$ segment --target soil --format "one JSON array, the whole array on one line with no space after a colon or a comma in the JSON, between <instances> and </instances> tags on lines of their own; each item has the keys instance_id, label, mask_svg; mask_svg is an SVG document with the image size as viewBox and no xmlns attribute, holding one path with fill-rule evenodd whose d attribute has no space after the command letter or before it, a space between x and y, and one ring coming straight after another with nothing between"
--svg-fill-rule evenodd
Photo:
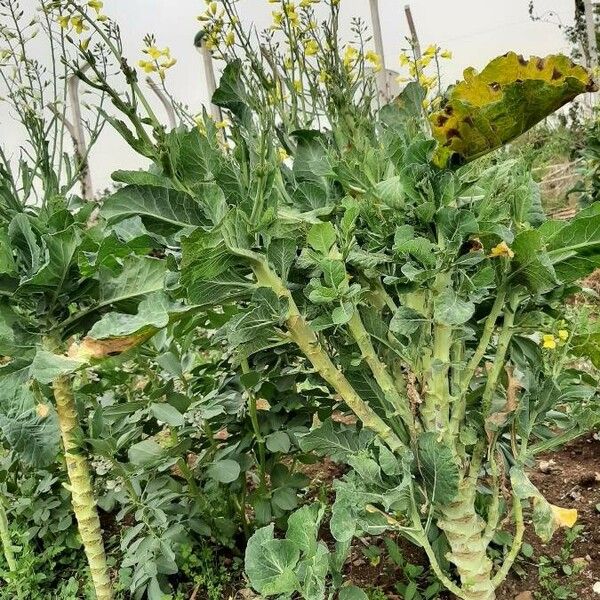
<instances>
[{"instance_id":1,"label":"soil","mask_svg":"<svg viewBox=\"0 0 600 600\"><path fill-rule=\"evenodd\" d=\"M549 582L553 590L562 585L570 589L573 598L579 600L598 600L600 596L592 591L594 583L600 581L600 513L596 507L600 502L600 440L596 437L583 438L548 456L540 455L536 467L529 472L530 479L551 503L567 508L578 509L578 525L583 528L573 545L569 558L560 564L581 565L582 571L578 574L569 576L559 573ZM497 592L497 600L560 600L541 588L538 579L538 561L541 556L558 557L565 542L565 530L559 530L548 544L542 544L529 526L524 540L534 548L533 556L529 558L520 557L515 568L505 583ZM365 545L356 544L347 570L347 579L364 588L379 587L390 600L403 599L394 589L396 582L403 580L400 571L383 562L374 566L364 557L363 548L374 540L365 540ZM398 538L397 543L401 548L405 559L411 564L427 565L423 552ZM439 600L451 600L452 595L444 593L439 596Z\"/></svg>"}]
</instances>

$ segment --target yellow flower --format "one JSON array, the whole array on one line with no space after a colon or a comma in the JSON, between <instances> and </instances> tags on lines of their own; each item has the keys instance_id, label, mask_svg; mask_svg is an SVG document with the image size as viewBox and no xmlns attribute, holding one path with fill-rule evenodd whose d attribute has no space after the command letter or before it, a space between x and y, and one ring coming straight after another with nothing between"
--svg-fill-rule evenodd
<instances>
[{"instance_id":1,"label":"yellow flower","mask_svg":"<svg viewBox=\"0 0 600 600\"><path fill-rule=\"evenodd\" d=\"M87 31L89 29L85 24L82 16L73 16L70 21L77 34L81 34L83 31Z\"/></svg>"},{"instance_id":2,"label":"yellow flower","mask_svg":"<svg viewBox=\"0 0 600 600\"><path fill-rule=\"evenodd\" d=\"M106 22L104 21L108 20L108 16L103 14L97 16L97 21L102 22Z\"/></svg>"},{"instance_id":3,"label":"yellow flower","mask_svg":"<svg viewBox=\"0 0 600 600\"><path fill-rule=\"evenodd\" d=\"M215 15L216 15L218 7L216 2L212 1L208 6L208 12L214 16Z\"/></svg>"},{"instance_id":4,"label":"yellow flower","mask_svg":"<svg viewBox=\"0 0 600 600\"><path fill-rule=\"evenodd\" d=\"M437 52L437 46L433 44L430 44L423 53L424 56L428 56L433 57Z\"/></svg>"},{"instance_id":5,"label":"yellow flower","mask_svg":"<svg viewBox=\"0 0 600 600\"><path fill-rule=\"evenodd\" d=\"M143 52L149 55L152 59L156 60L164 56L164 57L169 58L170 56L170 50L168 47L163 49L159 49L158 47L154 46L150 46L142 50Z\"/></svg>"},{"instance_id":6,"label":"yellow flower","mask_svg":"<svg viewBox=\"0 0 600 600\"><path fill-rule=\"evenodd\" d=\"M277 151L278 157L281 162L285 161L289 156L284 148L280 147L279 147Z\"/></svg>"},{"instance_id":7,"label":"yellow flower","mask_svg":"<svg viewBox=\"0 0 600 600\"><path fill-rule=\"evenodd\" d=\"M177 63L177 59L175 58L171 58L166 61L165 61L159 65L163 69L168 69L175 65Z\"/></svg>"},{"instance_id":8,"label":"yellow flower","mask_svg":"<svg viewBox=\"0 0 600 600\"><path fill-rule=\"evenodd\" d=\"M145 73L157 72L157 67L155 63L151 61L147 61L141 60L138 62L138 66L143 69Z\"/></svg>"},{"instance_id":9,"label":"yellow flower","mask_svg":"<svg viewBox=\"0 0 600 600\"><path fill-rule=\"evenodd\" d=\"M306 41L304 47L306 56L313 56L317 54L319 50L319 46L315 39L313 39Z\"/></svg>"},{"instance_id":10,"label":"yellow flower","mask_svg":"<svg viewBox=\"0 0 600 600\"><path fill-rule=\"evenodd\" d=\"M400 66L405 66L411 63L411 59L408 54L403 53L399 55L399 62Z\"/></svg>"},{"instance_id":11,"label":"yellow flower","mask_svg":"<svg viewBox=\"0 0 600 600\"><path fill-rule=\"evenodd\" d=\"M450 50L445 50L440 53L440 57L444 59L452 59L453 54L452 53Z\"/></svg>"},{"instance_id":12,"label":"yellow flower","mask_svg":"<svg viewBox=\"0 0 600 600\"><path fill-rule=\"evenodd\" d=\"M233 46L235 42L235 35L233 29L226 34L225 39L225 44L229 47Z\"/></svg>"},{"instance_id":13,"label":"yellow flower","mask_svg":"<svg viewBox=\"0 0 600 600\"><path fill-rule=\"evenodd\" d=\"M373 65L373 69L376 73L382 69L382 60L380 56L375 52L370 50L365 53L365 59Z\"/></svg>"},{"instance_id":14,"label":"yellow flower","mask_svg":"<svg viewBox=\"0 0 600 600\"><path fill-rule=\"evenodd\" d=\"M323 84L326 83L329 78L329 75L325 70L321 69L319 73L319 82Z\"/></svg>"},{"instance_id":15,"label":"yellow flower","mask_svg":"<svg viewBox=\"0 0 600 600\"><path fill-rule=\"evenodd\" d=\"M426 89L429 89L434 88L433 87L437 81L437 77L428 77L422 74L418 78L420 85Z\"/></svg>"},{"instance_id":16,"label":"yellow flower","mask_svg":"<svg viewBox=\"0 0 600 600\"><path fill-rule=\"evenodd\" d=\"M302 81L297 79L295 81L294 79L293 86L294 88L297 93L302 93L303 90Z\"/></svg>"},{"instance_id":17,"label":"yellow flower","mask_svg":"<svg viewBox=\"0 0 600 600\"><path fill-rule=\"evenodd\" d=\"M82 40L80 43L80 47L83 51L87 51L91 38L89 38Z\"/></svg>"},{"instance_id":18,"label":"yellow flower","mask_svg":"<svg viewBox=\"0 0 600 600\"><path fill-rule=\"evenodd\" d=\"M203 117L202 115L197 115L194 119L195 124L197 128L202 135L206 135L206 129Z\"/></svg>"},{"instance_id":19,"label":"yellow flower","mask_svg":"<svg viewBox=\"0 0 600 600\"><path fill-rule=\"evenodd\" d=\"M273 22L273 27L277 28L281 27L282 22L283 18L283 14L279 11L274 11L272 12Z\"/></svg>"},{"instance_id":20,"label":"yellow flower","mask_svg":"<svg viewBox=\"0 0 600 600\"><path fill-rule=\"evenodd\" d=\"M355 47L348 45L345 49L343 58L343 62L344 66L348 69L352 67L354 62L355 62L358 55L358 51Z\"/></svg>"},{"instance_id":21,"label":"yellow flower","mask_svg":"<svg viewBox=\"0 0 600 600\"><path fill-rule=\"evenodd\" d=\"M550 334L544 334L542 340L542 344L543 348L550 349L555 349L557 345L554 335Z\"/></svg>"},{"instance_id":22,"label":"yellow flower","mask_svg":"<svg viewBox=\"0 0 600 600\"><path fill-rule=\"evenodd\" d=\"M103 7L103 2L100 0L89 0L88 2L88 6L94 10L95 10L97 14L98 14Z\"/></svg>"},{"instance_id":23,"label":"yellow flower","mask_svg":"<svg viewBox=\"0 0 600 600\"><path fill-rule=\"evenodd\" d=\"M425 55L422 57L417 61L420 67L425 68L429 65L433 57L429 55Z\"/></svg>"},{"instance_id":24,"label":"yellow flower","mask_svg":"<svg viewBox=\"0 0 600 600\"><path fill-rule=\"evenodd\" d=\"M569 337L569 333L568 331L564 329L560 329L559 331L558 329L558 336L562 342L567 341Z\"/></svg>"},{"instance_id":25,"label":"yellow flower","mask_svg":"<svg viewBox=\"0 0 600 600\"><path fill-rule=\"evenodd\" d=\"M57 23L58 23L60 27L64 29L68 27L70 19L71 18L67 15L62 15L64 16L59 16L57 19Z\"/></svg>"},{"instance_id":26,"label":"yellow flower","mask_svg":"<svg viewBox=\"0 0 600 600\"><path fill-rule=\"evenodd\" d=\"M514 253L507 244L503 241L491 250L490 257L507 257L512 258L514 257Z\"/></svg>"},{"instance_id":27,"label":"yellow flower","mask_svg":"<svg viewBox=\"0 0 600 600\"><path fill-rule=\"evenodd\" d=\"M215 127L218 129L225 129L229 124L230 123L226 120L221 120L223 121L215 122Z\"/></svg>"}]
</instances>

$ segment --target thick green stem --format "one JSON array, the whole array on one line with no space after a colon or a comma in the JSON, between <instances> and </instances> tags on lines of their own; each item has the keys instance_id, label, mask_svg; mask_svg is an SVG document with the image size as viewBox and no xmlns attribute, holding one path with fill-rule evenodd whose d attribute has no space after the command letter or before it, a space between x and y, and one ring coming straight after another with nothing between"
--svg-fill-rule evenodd
<instances>
[{"instance_id":1,"label":"thick green stem","mask_svg":"<svg viewBox=\"0 0 600 600\"><path fill-rule=\"evenodd\" d=\"M504 323L498 339L496 354L489 374L487 380L482 399L482 414L484 419L488 417L492 406L493 398L501 373L505 366L505 359L512 336L515 316L515 311L507 308L504 312Z\"/></svg>"},{"instance_id":2,"label":"thick green stem","mask_svg":"<svg viewBox=\"0 0 600 600\"><path fill-rule=\"evenodd\" d=\"M434 325L433 336L433 349L431 365L431 374L429 378L425 402L422 409L422 416L425 427L428 431L448 431L450 399L449 384L450 352L452 342L452 327L439 323Z\"/></svg>"},{"instance_id":3,"label":"thick green stem","mask_svg":"<svg viewBox=\"0 0 600 600\"><path fill-rule=\"evenodd\" d=\"M440 508L441 516L437 524L445 533L451 549L447 556L448 560L456 566L461 582L461 597L467 600L493 600L495 596L492 575L493 562L487 557L487 546L484 542L482 534L485 527L485 523L475 510L475 488L468 478L461 482L458 493L454 501Z\"/></svg>"},{"instance_id":4,"label":"thick green stem","mask_svg":"<svg viewBox=\"0 0 600 600\"><path fill-rule=\"evenodd\" d=\"M0 539L2 543L4 555L10 572L15 572L17 569L17 565L13 549L12 542L8 525L8 519L2 502L0 500Z\"/></svg>"},{"instance_id":5,"label":"thick green stem","mask_svg":"<svg viewBox=\"0 0 600 600\"><path fill-rule=\"evenodd\" d=\"M360 396L341 372L335 365L327 353L322 347L315 333L310 327L300 312L290 292L281 280L265 263L257 261L252 267L260 285L270 287L279 297L288 299L288 315L286 319L286 325L290 336L323 379L340 395L343 400L362 422L364 426L372 430L394 451L398 452L405 448L404 444L394 432Z\"/></svg>"},{"instance_id":6,"label":"thick green stem","mask_svg":"<svg viewBox=\"0 0 600 600\"><path fill-rule=\"evenodd\" d=\"M460 390L453 409L451 421L451 430L455 433L457 433L464 417L466 408L466 395L473 377L484 356L493 334L496 322L503 309L506 296L506 292L503 286L498 291L496 298L484 325L478 346L468 363L461 377L460 384Z\"/></svg>"},{"instance_id":7,"label":"thick green stem","mask_svg":"<svg viewBox=\"0 0 600 600\"><path fill-rule=\"evenodd\" d=\"M73 509L90 569L97 600L113 600L113 595L100 524L93 491L91 474L87 460L81 453L78 442L82 437L70 377L62 376L54 380L53 387L60 430L63 443Z\"/></svg>"},{"instance_id":8,"label":"thick green stem","mask_svg":"<svg viewBox=\"0 0 600 600\"><path fill-rule=\"evenodd\" d=\"M395 383L386 366L379 358L374 348L369 334L363 324L357 309L356 308L348 324L351 333L361 351L363 358L368 365L377 383L380 387L385 395L386 399L403 421L413 439L416 437L414 418L407 398L402 398L399 393Z\"/></svg>"}]
</instances>

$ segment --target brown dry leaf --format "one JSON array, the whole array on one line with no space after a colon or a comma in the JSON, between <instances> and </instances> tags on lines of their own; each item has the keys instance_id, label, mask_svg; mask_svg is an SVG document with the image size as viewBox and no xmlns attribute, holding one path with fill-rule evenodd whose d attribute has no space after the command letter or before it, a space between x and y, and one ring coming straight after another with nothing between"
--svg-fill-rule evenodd
<instances>
[{"instance_id":1,"label":"brown dry leaf","mask_svg":"<svg viewBox=\"0 0 600 600\"><path fill-rule=\"evenodd\" d=\"M120 354L129 350L144 342L148 337L144 335L133 335L125 337L102 339L95 339L88 336L84 337L80 342L75 342L69 347L67 355L71 358L86 360L93 359L100 359Z\"/></svg>"}]
</instances>

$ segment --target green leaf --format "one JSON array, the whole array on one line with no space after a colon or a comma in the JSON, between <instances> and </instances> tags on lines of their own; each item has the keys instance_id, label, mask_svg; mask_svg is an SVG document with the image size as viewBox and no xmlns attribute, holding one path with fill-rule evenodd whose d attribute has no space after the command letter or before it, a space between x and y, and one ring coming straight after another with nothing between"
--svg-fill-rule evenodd
<instances>
[{"instance_id":1,"label":"green leaf","mask_svg":"<svg viewBox=\"0 0 600 600\"><path fill-rule=\"evenodd\" d=\"M336 232L332 223L328 222L314 224L309 231L307 237L307 243L315 250L323 255L327 255L334 244L336 240Z\"/></svg>"},{"instance_id":2,"label":"green leaf","mask_svg":"<svg viewBox=\"0 0 600 600\"><path fill-rule=\"evenodd\" d=\"M105 200L101 210L101 215L111 223L135 216L140 216L146 225L150 226L154 223L161 223L180 228L202 225L207 222L201 205L187 193L167 188L150 185L130 185L119 190Z\"/></svg>"},{"instance_id":3,"label":"green leaf","mask_svg":"<svg viewBox=\"0 0 600 600\"><path fill-rule=\"evenodd\" d=\"M364 591L359 588L355 586L351 585L351 586L341 588L339 594L339 600L368 600L368 597Z\"/></svg>"},{"instance_id":4,"label":"green leaf","mask_svg":"<svg viewBox=\"0 0 600 600\"><path fill-rule=\"evenodd\" d=\"M436 504L441 505L450 503L457 496L460 477L459 470L450 448L442 442L438 441L437 434L433 432L425 432L418 437L417 465L430 501Z\"/></svg>"},{"instance_id":5,"label":"green leaf","mask_svg":"<svg viewBox=\"0 0 600 600\"><path fill-rule=\"evenodd\" d=\"M471 302L460 298L453 288L448 287L435 297L434 302L434 319L439 323L452 326L465 324L473 316L475 309L475 305Z\"/></svg>"},{"instance_id":6,"label":"green leaf","mask_svg":"<svg viewBox=\"0 0 600 600\"><path fill-rule=\"evenodd\" d=\"M136 171L118 170L111 174L111 180L129 185L162 187L167 188L174 188L173 184L170 179L160 174L141 170Z\"/></svg>"},{"instance_id":7,"label":"green leaf","mask_svg":"<svg viewBox=\"0 0 600 600\"><path fill-rule=\"evenodd\" d=\"M248 96L243 83L242 72L243 66L241 60L235 59L227 64L224 69L218 87L215 91L212 97L212 103L216 105L229 110L234 115L243 120L248 116L249 111L248 106Z\"/></svg>"},{"instance_id":8,"label":"green leaf","mask_svg":"<svg viewBox=\"0 0 600 600\"><path fill-rule=\"evenodd\" d=\"M155 441L151 439L146 439L131 446L128 451L128 457L130 462L135 465L142 466L154 462L163 455L163 448Z\"/></svg>"},{"instance_id":9,"label":"green leaf","mask_svg":"<svg viewBox=\"0 0 600 600\"><path fill-rule=\"evenodd\" d=\"M293 542L300 549L304 556L311 557L316 553L319 528L325 512L325 507L321 504L317 502L302 507L289 516L286 538Z\"/></svg>"},{"instance_id":10,"label":"green leaf","mask_svg":"<svg viewBox=\"0 0 600 600\"><path fill-rule=\"evenodd\" d=\"M427 322L427 319L421 314L415 310L406 306L399 306L395 312L390 322L389 331L397 335L409 336L416 331L423 324Z\"/></svg>"},{"instance_id":11,"label":"green leaf","mask_svg":"<svg viewBox=\"0 0 600 600\"><path fill-rule=\"evenodd\" d=\"M265 441L268 450L272 452L280 452L287 453L290 448L290 439L287 433L283 431L276 431L266 436Z\"/></svg>"},{"instance_id":12,"label":"green leaf","mask_svg":"<svg viewBox=\"0 0 600 600\"><path fill-rule=\"evenodd\" d=\"M373 438L373 434L368 430L364 429L359 430L339 424L335 424L331 419L327 419L319 428L315 429L299 440L300 446L304 452L315 452L320 455L326 455L337 461L347 461L349 456L353 455L366 448L371 442Z\"/></svg>"},{"instance_id":13,"label":"green leaf","mask_svg":"<svg viewBox=\"0 0 600 600\"><path fill-rule=\"evenodd\" d=\"M269 244L267 251L267 258L269 262L274 268L277 274L281 277L283 281L287 281L289 271L296 257L297 249L296 243L293 239L281 238L272 240Z\"/></svg>"},{"instance_id":14,"label":"green leaf","mask_svg":"<svg viewBox=\"0 0 600 600\"><path fill-rule=\"evenodd\" d=\"M207 468L207 475L218 482L226 484L234 481L239 477L241 470L240 464L237 461L229 459L224 459L215 461Z\"/></svg>"},{"instance_id":15,"label":"green leaf","mask_svg":"<svg viewBox=\"0 0 600 600\"><path fill-rule=\"evenodd\" d=\"M519 233L515 238L511 248L514 253L512 278L523 283L535 293L545 293L558 285L557 275L551 260L546 251L546 245L541 233L536 230L526 230Z\"/></svg>"},{"instance_id":16,"label":"green leaf","mask_svg":"<svg viewBox=\"0 0 600 600\"><path fill-rule=\"evenodd\" d=\"M157 420L173 427L178 427L184 425L185 421L183 416L173 405L166 403L151 403L150 408L152 413Z\"/></svg>"},{"instance_id":17,"label":"green leaf","mask_svg":"<svg viewBox=\"0 0 600 600\"><path fill-rule=\"evenodd\" d=\"M438 141L435 162L441 166L451 163L458 164L472 160L497 148L520 135L581 93L595 89L591 75L583 68L576 65L566 56L552 55L542 58L534 56L527 60L513 52L508 53L493 60L479 74L472 68L465 70L465 79L451 88L445 106L430 115L433 136Z\"/></svg>"},{"instance_id":18,"label":"green leaf","mask_svg":"<svg viewBox=\"0 0 600 600\"><path fill-rule=\"evenodd\" d=\"M585 277L600 266L600 212L597 204L579 214L570 222L556 231L546 241L546 248L549 259L553 266L559 280L563 283L569 283Z\"/></svg>"},{"instance_id":19,"label":"green leaf","mask_svg":"<svg viewBox=\"0 0 600 600\"><path fill-rule=\"evenodd\" d=\"M69 358L65 356L55 354L45 350L38 350L32 362L30 371L31 377L44 384L49 384L59 377L65 375L71 374L86 365L86 362L82 360Z\"/></svg>"},{"instance_id":20,"label":"green leaf","mask_svg":"<svg viewBox=\"0 0 600 600\"><path fill-rule=\"evenodd\" d=\"M166 261L145 257L131 256L124 260L122 272L115 278L109 271L101 271L99 278L99 296L98 303L93 308L93 310L149 294L153 292L162 291L165 286L164 282L167 269Z\"/></svg>"},{"instance_id":21,"label":"green leaf","mask_svg":"<svg viewBox=\"0 0 600 600\"><path fill-rule=\"evenodd\" d=\"M327 577L329 570L329 565L330 553L327 547L323 542L319 542L314 553L308 558L303 559L298 566L298 577L300 581L300 592L304 600L325 600Z\"/></svg>"},{"instance_id":22,"label":"green leaf","mask_svg":"<svg viewBox=\"0 0 600 600\"><path fill-rule=\"evenodd\" d=\"M273 537L274 524L257 530L248 542L245 554L245 569L252 586L256 591L265 596L284 594L290 594L297 590L299 584L296 572L296 568L300 554L299 550L295 543L289 540L278 540Z\"/></svg>"},{"instance_id":23,"label":"green leaf","mask_svg":"<svg viewBox=\"0 0 600 600\"><path fill-rule=\"evenodd\" d=\"M0 428L7 443L25 461L39 468L45 467L54 461L58 453L60 436L55 411L48 405L43 406L46 410L38 412L39 404L29 386L30 366L25 361L14 360L0 369Z\"/></svg>"}]
</instances>

